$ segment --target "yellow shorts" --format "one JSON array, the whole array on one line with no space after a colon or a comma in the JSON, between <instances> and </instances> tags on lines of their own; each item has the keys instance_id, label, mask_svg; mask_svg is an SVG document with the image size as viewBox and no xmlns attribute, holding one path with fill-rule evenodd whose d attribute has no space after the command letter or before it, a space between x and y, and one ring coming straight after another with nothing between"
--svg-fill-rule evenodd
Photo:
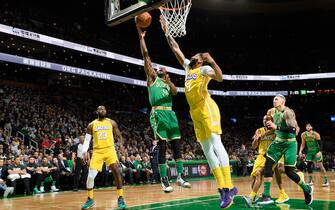
<instances>
[{"instance_id":1,"label":"yellow shorts","mask_svg":"<svg viewBox=\"0 0 335 210\"><path fill-rule=\"evenodd\" d=\"M256 176L257 171L264 168L266 159L263 154L259 154L256 159L254 164L253 169L251 173L251 176Z\"/></svg>"},{"instance_id":2,"label":"yellow shorts","mask_svg":"<svg viewBox=\"0 0 335 210\"><path fill-rule=\"evenodd\" d=\"M256 159L254 164L253 169L251 173L251 176L256 176L257 171L264 168L266 160L266 159L263 154L259 154ZM284 156L283 155L279 161L280 162L282 162L283 164L284 160Z\"/></svg>"},{"instance_id":3,"label":"yellow shorts","mask_svg":"<svg viewBox=\"0 0 335 210\"><path fill-rule=\"evenodd\" d=\"M221 126L221 118L219 109L217 105L213 99L209 98L197 105L196 107L191 109L190 113L194 126L196 137L198 141L203 141L208 139L211 135L211 133L221 134L222 133Z\"/></svg>"},{"instance_id":4,"label":"yellow shorts","mask_svg":"<svg viewBox=\"0 0 335 210\"><path fill-rule=\"evenodd\" d=\"M95 169L98 171L102 171L102 167L104 162L106 162L107 167L108 166L112 164L117 163L118 161L117 155L114 147L106 147L108 148L98 149L93 149L93 153L92 158L90 163L90 167L91 169Z\"/></svg>"}]
</instances>

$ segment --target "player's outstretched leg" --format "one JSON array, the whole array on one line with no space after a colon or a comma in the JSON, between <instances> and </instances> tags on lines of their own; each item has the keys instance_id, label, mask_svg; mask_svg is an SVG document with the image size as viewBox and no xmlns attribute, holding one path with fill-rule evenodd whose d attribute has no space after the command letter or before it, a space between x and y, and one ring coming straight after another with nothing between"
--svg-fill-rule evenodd
<instances>
[{"instance_id":1,"label":"player's outstretched leg","mask_svg":"<svg viewBox=\"0 0 335 210\"><path fill-rule=\"evenodd\" d=\"M94 181L95 178L98 173L98 171L94 169L89 169L89 173L88 174L86 186L87 188L87 196L88 196L87 200L82 206L82 208L83 210L91 208L95 204L93 195Z\"/></svg>"},{"instance_id":2,"label":"player's outstretched leg","mask_svg":"<svg viewBox=\"0 0 335 210\"><path fill-rule=\"evenodd\" d=\"M276 203L281 204L286 202L290 199L288 195L286 193L282 185L281 169L280 171L279 167L279 163L278 164L278 166L274 168L275 176L280 192L278 199L275 201ZM280 164L282 164L282 168L283 167L283 163L281 163Z\"/></svg>"},{"instance_id":3,"label":"player's outstretched leg","mask_svg":"<svg viewBox=\"0 0 335 210\"><path fill-rule=\"evenodd\" d=\"M112 173L115 180L115 182L117 190L116 189L117 196L117 200L118 208L121 209L126 209L126 205L124 199L124 192L122 186L122 177L119 170L118 165L117 163L112 163L114 164L111 164L109 168L110 168Z\"/></svg>"},{"instance_id":4,"label":"player's outstretched leg","mask_svg":"<svg viewBox=\"0 0 335 210\"><path fill-rule=\"evenodd\" d=\"M310 186L304 183L304 182L295 171L295 167L287 166L285 166L285 172L289 178L300 186L303 190L305 198L305 201L306 205L310 205L313 201L313 188Z\"/></svg>"},{"instance_id":5,"label":"player's outstretched leg","mask_svg":"<svg viewBox=\"0 0 335 210\"><path fill-rule=\"evenodd\" d=\"M171 141L171 148L173 152L174 158L176 161L177 178L176 183L177 185L182 187L185 188L191 188L191 184L185 179L183 169L183 162L181 152L181 147L179 138Z\"/></svg>"},{"instance_id":6,"label":"player's outstretched leg","mask_svg":"<svg viewBox=\"0 0 335 210\"><path fill-rule=\"evenodd\" d=\"M167 169L165 153L166 153L166 142L165 140L161 140L158 142L159 150L159 155L158 159L159 163L159 172L161 179L161 184L162 188L165 193L169 193L173 191L173 187L170 184L167 174Z\"/></svg>"},{"instance_id":7,"label":"player's outstretched leg","mask_svg":"<svg viewBox=\"0 0 335 210\"><path fill-rule=\"evenodd\" d=\"M233 182L232 184L230 165L229 162L229 157L227 152L225 148L222 143L220 135L214 133L213 132L210 138L211 143L220 163L220 168L223 175L224 180L225 184L225 187L229 189L229 195L233 200L234 198L234 196L237 195L238 191L236 187L234 187Z\"/></svg>"},{"instance_id":8,"label":"player's outstretched leg","mask_svg":"<svg viewBox=\"0 0 335 210\"><path fill-rule=\"evenodd\" d=\"M313 182L312 172L313 172L312 166L313 168L313 162L311 161L307 161L307 169L309 177L308 179L308 183L311 187L314 183Z\"/></svg>"},{"instance_id":9,"label":"player's outstretched leg","mask_svg":"<svg viewBox=\"0 0 335 210\"><path fill-rule=\"evenodd\" d=\"M322 186L324 187L328 187L329 185L329 181L327 176L326 175L326 169L324 167L322 160L318 162L319 167L321 170L323 174Z\"/></svg>"},{"instance_id":10,"label":"player's outstretched leg","mask_svg":"<svg viewBox=\"0 0 335 210\"><path fill-rule=\"evenodd\" d=\"M214 151L214 147L209 139L200 142L204 153L208 162L209 165L216 180L218 186L218 190L220 195L220 208L225 209L229 208L233 203L233 196L231 196L230 192L230 188L228 187L228 183L226 182L224 177L223 172L220 167L220 163L218 158Z\"/></svg>"}]
</instances>

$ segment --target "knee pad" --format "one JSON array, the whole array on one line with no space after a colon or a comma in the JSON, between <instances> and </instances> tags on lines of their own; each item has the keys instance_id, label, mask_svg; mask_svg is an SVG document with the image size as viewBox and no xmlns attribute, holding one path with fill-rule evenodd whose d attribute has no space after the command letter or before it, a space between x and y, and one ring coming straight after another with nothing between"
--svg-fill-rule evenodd
<instances>
[{"instance_id":1,"label":"knee pad","mask_svg":"<svg viewBox=\"0 0 335 210\"><path fill-rule=\"evenodd\" d=\"M271 158L267 157L266 156L266 160L264 170L264 177L272 177L273 175L273 167L275 163Z\"/></svg>"},{"instance_id":2,"label":"knee pad","mask_svg":"<svg viewBox=\"0 0 335 210\"><path fill-rule=\"evenodd\" d=\"M171 141L171 148L173 152L174 158L175 160L183 158L182 157L181 151L181 147L180 140L178 139Z\"/></svg>"},{"instance_id":3,"label":"knee pad","mask_svg":"<svg viewBox=\"0 0 335 210\"><path fill-rule=\"evenodd\" d=\"M98 171L94 169L89 169L89 171L87 179L87 184L86 182L87 189L92 189L94 186L94 180L96 176L98 173Z\"/></svg>"},{"instance_id":4,"label":"knee pad","mask_svg":"<svg viewBox=\"0 0 335 210\"><path fill-rule=\"evenodd\" d=\"M312 173L312 172L313 168L312 170L313 163L310 161L308 161L307 164L307 169L308 173Z\"/></svg>"}]
</instances>

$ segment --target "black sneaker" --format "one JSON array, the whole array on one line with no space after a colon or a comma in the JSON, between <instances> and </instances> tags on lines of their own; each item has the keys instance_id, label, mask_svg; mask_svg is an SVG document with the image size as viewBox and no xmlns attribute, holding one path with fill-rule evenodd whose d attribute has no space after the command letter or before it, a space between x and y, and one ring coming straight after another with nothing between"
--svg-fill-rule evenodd
<instances>
[{"instance_id":1,"label":"black sneaker","mask_svg":"<svg viewBox=\"0 0 335 210\"><path fill-rule=\"evenodd\" d=\"M264 205L273 204L274 202L271 197L272 196L265 196L263 193L262 198L259 199L257 203L257 204L262 205Z\"/></svg>"},{"instance_id":2,"label":"black sneaker","mask_svg":"<svg viewBox=\"0 0 335 210\"><path fill-rule=\"evenodd\" d=\"M162 178L161 179L161 185L163 189L163 190L165 193L169 193L173 191L173 189L169 182L168 177L164 177Z\"/></svg>"},{"instance_id":3,"label":"black sneaker","mask_svg":"<svg viewBox=\"0 0 335 210\"><path fill-rule=\"evenodd\" d=\"M313 187L312 187L308 185L307 185L309 189L310 190L306 192L305 190L304 192L305 200L305 204L307 205L311 205L313 201Z\"/></svg>"}]
</instances>

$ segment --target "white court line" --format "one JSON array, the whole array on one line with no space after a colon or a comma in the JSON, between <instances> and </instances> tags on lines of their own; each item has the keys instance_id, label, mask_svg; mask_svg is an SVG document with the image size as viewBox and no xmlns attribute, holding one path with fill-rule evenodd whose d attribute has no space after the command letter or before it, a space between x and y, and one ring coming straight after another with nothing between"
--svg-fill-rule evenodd
<instances>
[{"instance_id":1,"label":"white court line","mask_svg":"<svg viewBox=\"0 0 335 210\"><path fill-rule=\"evenodd\" d=\"M147 210L152 209L157 209L169 207L179 206L187 204L200 203L209 201L214 200L218 200L218 198L213 198L205 200L193 201L183 203L171 204L164 205L164 204L161 206L149 208L142 208Z\"/></svg>"},{"instance_id":2,"label":"white court line","mask_svg":"<svg viewBox=\"0 0 335 210\"><path fill-rule=\"evenodd\" d=\"M207 198L206 197L210 198L214 196L217 196L217 194L211 194L213 195L209 195L197 197L185 198L173 200L161 202L148 203L142 204L131 206L128 208L132 208L145 206L150 205L161 204L165 204L167 203L180 201L187 200L203 198Z\"/></svg>"}]
</instances>

